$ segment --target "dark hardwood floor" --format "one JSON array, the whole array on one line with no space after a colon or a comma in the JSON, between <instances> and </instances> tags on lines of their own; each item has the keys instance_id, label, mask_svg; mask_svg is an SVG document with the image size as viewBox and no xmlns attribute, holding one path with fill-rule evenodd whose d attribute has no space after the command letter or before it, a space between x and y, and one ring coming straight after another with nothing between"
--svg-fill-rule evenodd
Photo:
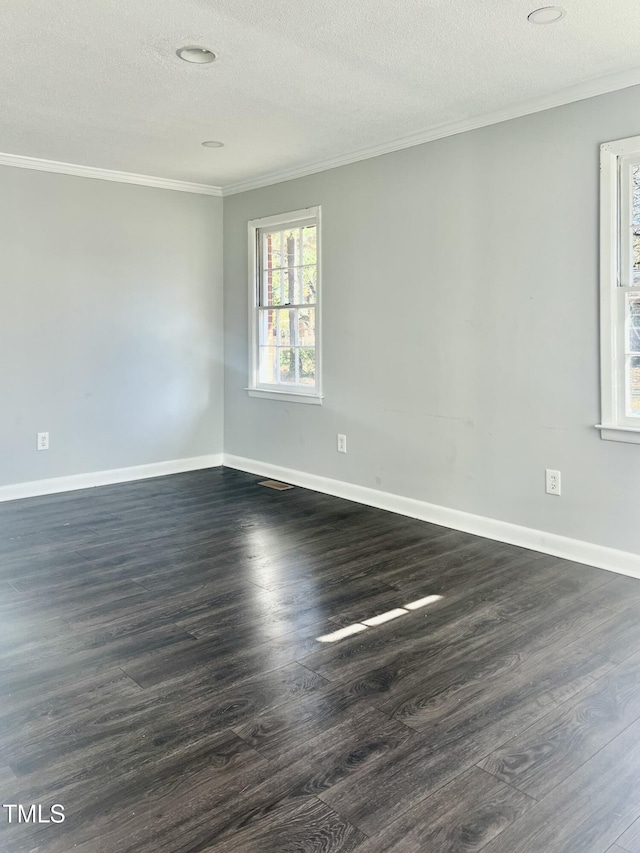
<instances>
[{"instance_id":1,"label":"dark hardwood floor","mask_svg":"<svg viewBox=\"0 0 640 853\"><path fill-rule=\"evenodd\" d=\"M41 805L44 820L55 803L65 807L64 823L18 822L17 809L0 809L0 849L5 853L347 853L473 853L640 853L640 581L379 511L301 489L277 492L258 486L256 477L226 468L0 504L0 793L2 804ZM317 639L399 608L398 617L329 643ZM428 596L441 596L411 611L404 606Z\"/></svg>"}]
</instances>

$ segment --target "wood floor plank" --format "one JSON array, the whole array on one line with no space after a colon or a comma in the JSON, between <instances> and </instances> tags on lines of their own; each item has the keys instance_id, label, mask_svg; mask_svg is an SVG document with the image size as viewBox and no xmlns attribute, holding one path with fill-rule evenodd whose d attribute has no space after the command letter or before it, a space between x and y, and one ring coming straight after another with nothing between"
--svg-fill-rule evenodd
<instances>
[{"instance_id":1,"label":"wood floor plank","mask_svg":"<svg viewBox=\"0 0 640 853\"><path fill-rule=\"evenodd\" d=\"M566 587L558 599L552 595L526 602L525 594L521 592L514 593L510 587L506 596L511 599L505 606L503 601L496 601L496 614L513 621L527 631L532 642L536 641L540 647L556 643L569 644L577 642L596 628L617 617L630 607L637 607L640 584L633 579L618 577L596 589L585 592L576 592Z\"/></svg>"},{"instance_id":2,"label":"wood floor plank","mask_svg":"<svg viewBox=\"0 0 640 853\"><path fill-rule=\"evenodd\" d=\"M557 646L538 648L527 639L516 635L515 639L509 639L489 647L489 653L464 661L458 654L448 663L445 655L435 666L416 673L411 682L403 687L402 691L394 690L378 705L386 712L420 731L430 730L445 716L450 727L477 714L487 717L486 726L494 726L493 716L504 719L504 711L509 709L513 700L516 704L531 690L541 692L540 703L548 702L553 706L585 688L612 668L612 662L574 646L564 647Z\"/></svg>"},{"instance_id":3,"label":"wood floor plank","mask_svg":"<svg viewBox=\"0 0 640 853\"><path fill-rule=\"evenodd\" d=\"M452 690L447 688L425 703L418 697L404 707L399 719L422 732L422 744L410 752L396 755L376 768L376 775L363 776L355 790L339 784L321 796L328 804L340 809L341 814L370 836L379 832L389 823L541 717L547 709L558 705L585 687L603 668L603 661L595 656L581 655L576 649L563 656L557 648L535 657L517 669L518 677L512 678L502 671L494 681L486 683L481 678L468 690L463 683Z\"/></svg>"},{"instance_id":4,"label":"wood floor plank","mask_svg":"<svg viewBox=\"0 0 640 853\"><path fill-rule=\"evenodd\" d=\"M400 618L360 633L334 644L323 644L315 647L304 660L307 666L332 681L345 681L365 673L405 654L412 654L415 660L425 660L452 644L464 644L473 637L492 631L497 624L504 626L506 622L496 617L496 609L491 602L476 602L470 597L464 595L455 598L448 597L424 611L416 611ZM508 630L512 636L518 635L521 629L512 625ZM424 585L423 590L425 595L431 594L431 588Z\"/></svg>"},{"instance_id":5,"label":"wood floor plank","mask_svg":"<svg viewBox=\"0 0 640 853\"><path fill-rule=\"evenodd\" d=\"M615 579L616 575L612 572L544 554L537 554L522 568L521 578L524 583L539 589L559 579L572 580L580 584L581 590L586 591L598 588Z\"/></svg>"},{"instance_id":6,"label":"wood floor plank","mask_svg":"<svg viewBox=\"0 0 640 853\"><path fill-rule=\"evenodd\" d=\"M541 617L559 616L577 601L608 601L612 597L621 602L622 597L616 583L619 578L614 578L593 588L590 573L587 571L586 582L574 574L567 577L560 575L538 587L527 584L518 585L514 584L509 585L502 596L496 596L496 602L499 606L501 615L506 618L524 625L539 622ZM632 589L632 594L637 597L637 593Z\"/></svg>"},{"instance_id":7,"label":"wood floor plank","mask_svg":"<svg viewBox=\"0 0 640 853\"><path fill-rule=\"evenodd\" d=\"M309 850L319 853L348 853L360 848L366 836L355 828L321 801L315 798L311 798L296 808L283 809L278 811L262 824L239 829L234 835L233 846L239 853L280 853ZM208 847L206 853L229 850L229 840L223 840Z\"/></svg>"},{"instance_id":8,"label":"wood floor plank","mask_svg":"<svg viewBox=\"0 0 640 853\"><path fill-rule=\"evenodd\" d=\"M416 805L361 847L359 853L416 853L421 850L430 853L476 853L501 832L520 818L536 801L507 785L472 767L429 797Z\"/></svg>"},{"instance_id":9,"label":"wood floor plank","mask_svg":"<svg viewBox=\"0 0 640 853\"><path fill-rule=\"evenodd\" d=\"M283 707L269 709L242 723L233 727L233 731L259 752L269 758L275 758L296 748L302 742L307 742L322 734L333 725L364 715L384 721L385 728L399 735L401 742L417 740L415 733L399 722L391 720L388 715L370 706L369 697L361 694L358 688L327 685Z\"/></svg>"},{"instance_id":10,"label":"wood floor plank","mask_svg":"<svg viewBox=\"0 0 640 853\"><path fill-rule=\"evenodd\" d=\"M382 631L373 636L374 654L369 646L362 649L368 663L364 672L358 659L358 649L347 645L357 643L360 634L340 642L346 646L346 652L335 651L341 661L348 661L348 674L357 673L351 680L340 679L333 682L335 689L368 701L391 715L406 700L414 697L418 688L425 683L439 684L441 689L458 679L459 668L470 672L471 661L488 659L492 649L510 647L520 635L518 627L500 620L487 619L481 612L478 619L447 627L446 633L448 642L443 642L443 636L436 631L434 635L417 633L410 638L393 636L397 642L385 643L389 636ZM312 666L315 658L314 653L303 659L306 666ZM356 658L355 665L350 664L351 656Z\"/></svg>"},{"instance_id":11,"label":"wood floor plank","mask_svg":"<svg viewBox=\"0 0 640 853\"><path fill-rule=\"evenodd\" d=\"M621 611L611 618L580 638L579 643L583 648L594 651L616 662L622 662L640 650L640 602L629 602Z\"/></svg>"},{"instance_id":12,"label":"wood floor plank","mask_svg":"<svg viewBox=\"0 0 640 853\"><path fill-rule=\"evenodd\" d=\"M371 578L347 579L340 586L299 589L294 593L287 591L274 592L253 586L245 600L224 610L219 606L214 608L201 604L197 609L191 606L190 612L179 615L175 620L196 637L215 636L230 629L239 629L245 624L263 620L268 622L270 637L286 633L307 623L312 624L328 618L340 624L335 614L359 601L365 602L362 606L367 607L371 601L397 600L397 593L383 583Z\"/></svg>"},{"instance_id":13,"label":"wood floor plank","mask_svg":"<svg viewBox=\"0 0 640 853\"><path fill-rule=\"evenodd\" d=\"M163 683L189 670L196 671L204 666L208 666L211 683L218 686L242 680L262 672L278 669L286 664L304 659L309 652L317 647L317 638L336 627L332 622L306 624L297 630L284 634L278 633L274 639L264 640L264 636L259 637L255 645L238 647L234 642L233 632L221 637L199 640L192 644L187 643L161 656L153 655L139 661L133 661L123 666L128 675L143 687L149 687Z\"/></svg>"},{"instance_id":14,"label":"wood floor plank","mask_svg":"<svg viewBox=\"0 0 640 853\"><path fill-rule=\"evenodd\" d=\"M212 735L195 742L187 750L171 751L158 743L150 745L155 757L145 751L147 746L140 743L140 751L136 756L134 743L124 752L106 750L88 766L72 761L62 762L32 776L27 776L12 792L15 802L58 802L65 805L65 822L57 832L35 826L12 826L0 838L9 853L22 853L26 850L38 849L51 853L67 853L86 842L87 849L132 851L141 850L187 851L194 849L187 844L181 846L174 841L180 833L186 812L180 813L181 800L190 800L192 811L203 817L201 803L224 801L227 792L235 786L239 790L264 767L265 761L233 734L226 732ZM198 824L197 835L202 846L213 838L206 825ZM158 845L158 838L173 826L177 824L171 845ZM147 848L139 844L140 836L151 839ZM144 732L137 735L142 742ZM208 815L209 809L205 804L204 812Z\"/></svg>"},{"instance_id":15,"label":"wood floor plank","mask_svg":"<svg viewBox=\"0 0 640 853\"><path fill-rule=\"evenodd\" d=\"M462 544L450 544L439 553L429 553L422 547L414 559L408 562L404 556L398 558L394 555L380 565L380 570L386 582L401 591L406 595L415 596L415 591L426 583L440 583L444 585L443 590L459 589L461 584L471 578L475 581L500 575L511 567L514 561L528 562L529 558L514 554L512 547L498 543L489 548L486 542L466 541Z\"/></svg>"},{"instance_id":16,"label":"wood floor plank","mask_svg":"<svg viewBox=\"0 0 640 853\"><path fill-rule=\"evenodd\" d=\"M187 689L195 696L207 695L206 712L207 726L211 731L237 727L259 715L276 712L283 707L321 691L328 685L326 680L294 661L278 669L262 672L243 681L235 681L229 687L217 690L213 694L206 689L212 680L207 670L180 676L147 690L151 701L157 703L173 699L178 701ZM191 705L188 712L192 715L198 710Z\"/></svg>"},{"instance_id":17,"label":"wood floor plank","mask_svg":"<svg viewBox=\"0 0 640 853\"><path fill-rule=\"evenodd\" d=\"M98 674L92 674L76 679L60 679L39 683L35 678L31 689L16 693L5 692L0 707L0 742L8 743L18 737L28 737L29 726L51 725L55 730L70 714L70 709L82 708L84 713L97 713L104 704L114 701L117 705L122 698L141 695L142 689L117 666L104 666Z\"/></svg>"},{"instance_id":18,"label":"wood floor plank","mask_svg":"<svg viewBox=\"0 0 640 853\"><path fill-rule=\"evenodd\" d=\"M13 696L23 695L35 695L47 685L65 680L76 680L103 671L106 667L116 665L129 666L133 669L154 665L165 656L171 655L175 658L181 654L186 657L197 655L194 649L197 643L196 639L176 625L162 625L156 628L129 632L112 640L88 635L77 635L69 631L44 644L39 655L34 656L31 648L3 657L0 673L0 690Z\"/></svg>"},{"instance_id":19,"label":"wood floor plank","mask_svg":"<svg viewBox=\"0 0 640 853\"><path fill-rule=\"evenodd\" d=\"M518 821L486 846L486 853L537 853L543 849L546 853L579 853L604 853L630 824L640 816L640 775L637 770L640 759L640 723L636 721L533 807Z\"/></svg>"},{"instance_id":20,"label":"wood floor plank","mask_svg":"<svg viewBox=\"0 0 640 853\"><path fill-rule=\"evenodd\" d=\"M269 750L263 740L257 746L270 756L270 775L254 788L243 792L244 802L237 803L220 822L217 829L221 842L225 839L228 846L233 843L237 829L247 824L247 815L252 823L270 825L274 807L283 808L310 797L316 797L341 782L356 785L361 774L374 767L386 757L416 740L415 733L375 709L360 706L351 708L351 713L327 714L313 727L307 727L303 739L284 741L281 750Z\"/></svg>"},{"instance_id":21,"label":"wood floor plank","mask_svg":"<svg viewBox=\"0 0 640 853\"><path fill-rule=\"evenodd\" d=\"M640 853L640 818L634 821L620 836L617 840L617 845L627 853Z\"/></svg>"},{"instance_id":22,"label":"wood floor plank","mask_svg":"<svg viewBox=\"0 0 640 853\"><path fill-rule=\"evenodd\" d=\"M548 714L481 762L480 767L536 798L541 798L589 759L605 745L640 717L640 654L636 654Z\"/></svg>"},{"instance_id":23,"label":"wood floor plank","mask_svg":"<svg viewBox=\"0 0 640 853\"><path fill-rule=\"evenodd\" d=\"M354 779L368 767L415 736L410 730L373 709L363 709L358 713L338 720L329 718L315 736L273 760L262 764L242 762L235 773L227 772L221 779L225 784L216 784L206 767L197 767L187 754L187 778L178 777L170 788L151 785L155 801L154 807L145 798L136 800L132 790L127 807L114 812L110 798L97 826L90 812L77 814L74 830L68 838L80 846L97 835L108 849L129 853L163 851L174 853L208 848L233 849L238 832L276 833L283 817L341 780ZM152 814L174 814L180 819L150 821ZM47 849L47 853L65 853L61 844ZM128 779L128 774L121 769L118 777Z\"/></svg>"},{"instance_id":24,"label":"wood floor plank","mask_svg":"<svg viewBox=\"0 0 640 853\"><path fill-rule=\"evenodd\" d=\"M68 819L61 826L0 823L0 850L8 853L209 853L390 852L593 853L610 849L640 853L640 753L635 743L640 732L640 581L298 488L279 493L260 488L254 475L219 468L0 504L0 783L4 802L64 803ZM442 596L423 607L328 644L324 635L429 595Z\"/></svg>"}]
</instances>

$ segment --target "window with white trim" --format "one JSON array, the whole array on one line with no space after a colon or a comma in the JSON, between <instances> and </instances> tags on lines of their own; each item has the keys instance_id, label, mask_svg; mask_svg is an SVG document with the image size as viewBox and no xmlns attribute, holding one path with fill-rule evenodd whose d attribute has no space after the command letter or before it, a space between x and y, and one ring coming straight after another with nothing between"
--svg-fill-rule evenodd
<instances>
[{"instance_id":1,"label":"window with white trim","mask_svg":"<svg viewBox=\"0 0 640 853\"><path fill-rule=\"evenodd\" d=\"M249 222L249 317L250 350L249 395L316 403L321 403L320 364L320 209L315 207Z\"/></svg>"},{"instance_id":2,"label":"window with white trim","mask_svg":"<svg viewBox=\"0 0 640 853\"><path fill-rule=\"evenodd\" d=\"M640 136L601 145L601 365L602 421L598 426L604 439L640 443Z\"/></svg>"}]
</instances>

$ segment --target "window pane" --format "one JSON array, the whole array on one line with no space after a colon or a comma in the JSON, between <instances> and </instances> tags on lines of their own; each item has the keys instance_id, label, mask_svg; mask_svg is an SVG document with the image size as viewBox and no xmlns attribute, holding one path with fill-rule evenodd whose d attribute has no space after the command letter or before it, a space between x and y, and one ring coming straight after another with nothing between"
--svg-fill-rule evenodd
<instances>
[{"instance_id":1,"label":"window pane","mask_svg":"<svg viewBox=\"0 0 640 853\"><path fill-rule=\"evenodd\" d=\"M315 308L306 308L299 310L298 328L299 332L298 342L300 346L311 347L315 346Z\"/></svg>"},{"instance_id":2,"label":"window pane","mask_svg":"<svg viewBox=\"0 0 640 853\"><path fill-rule=\"evenodd\" d=\"M313 304L316 302L317 288L317 267L313 266L314 267L304 267L302 270L303 286L302 290L303 290L301 302L308 304Z\"/></svg>"},{"instance_id":3,"label":"window pane","mask_svg":"<svg viewBox=\"0 0 640 853\"><path fill-rule=\"evenodd\" d=\"M261 346L259 349L259 382L272 384L277 382L277 356L278 350L274 347L265 347Z\"/></svg>"},{"instance_id":4,"label":"window pane","mask_svg":"<svg viewBox=\"0 0 640 853\"><path fill-rule=\"evenodd\" d=\"M301 348L298 350L299 364L299 380L301 385L315 385L315 349L311 348Z\"/></svg>"},{"instance_id":5,"label":"window pane","mask_svg":"<svg viewBox=\"0 0 640 853\"><path fill-rule=\"evenodd\" d=\"M280 383L295 384L295 350L287 348L288 349L279 349L280 367Z\"/></svg>"},{"instance_id":6,"label":"window pane","mask_svg":"<svg viewBox=\"0 0 640 853\"><path fill-rule=\"evenodd\" d=\"M632 231L632 273L633 277L632 282L633 286L640 286L640 227L634 227Z\"/></svg>"},{"instance_id":7,"label":"window pane","mask_svg":"<svg viewBox=\"0 0 640 853\"><path fill-rule=\"evenodd\" d=\"M260 345L275 346L276 344L276 324L277 320L276 315L278 313L274 310L264 310L259 313L260 321Z\"/></svg>"},{"instance_id":8,"label":"window pane","mask_svg":"<svg viewBox=\"0 0 640 853\"><path fill-rule=\"evenodd\" d=\"M304 267L279 270L266 270L262 272L263 289L261 305L315 304L316 300L317 276L317 267Z\"/></svg>"},{"instance_id":9,"label":"window pane","mask_svg":"<svg viewBox=\"0 0 640 853\"><path fill-rule=\"evenodd\" d=\"M640 354L640 293L629 293L627 296L628 340L627 345L629 353L636 353Z\"/></svg>"},{"instance_id":10,"label":"window pane","mask_svg":"<svg viewBox=\"0 0 640 853\"><path fill-rule=\"evenodd\" d=\"M627 386L628 392L627 396L628 402L628 416L635 416L640 417L640 356L632 356L628 358L627 377Z\"/></svg>"},{"instance_id":11,"label":"window pane","mask_svg":"<svg viewBox=\"0 0 640 853\"><path fill-rule=\"evenodd\" d=\"M632 264L632 286L640 286L640 166L636 165L631 168L631 202L632 206L631 217L631 242Z\"/></svg>"},{"instance_id":12,"label":"window pane","mask_svg":"<svg viewBox=\"0 0 640 853\"><path fill-rule=\"evenodd\" d=\"M640 227L640 165L636 165L632 167L632 225Z\"/></svg>"},{"instance_id":13,"label":"window pane","mask_svg":"<svg viewBox=\"0 0 640 853\"><path fill-rule=\"evenodd\" d=\"M302 233L302 264L317 264L317 229L315 225L303 228Z\"/></svg>"},{"instance_id":14,"label":"window pane","mask_svg":"<svg viewBox=\"0 0 640 853\"><path fill-rule=\"evenodd\" d=\"M297 227L284 230L282 236L283 260L282 267L288 267L297 266L301 264L302 251L301 232L300 228Z\"/></svg>"},{"instance_id":15,"label":"window pane","mask_svg":"<svg viewBox=\"0 0 640 853\"><path fill-rule=\"evenodd\" d=\"M300 301L300 269L287 269L282 272L282 282L283 304L298 304Z\"/></svg>"},{"instance_id":16,"label":"window pane","mask_svg":"<svg viewBox=\"0 0 640 853\"><path fill-rule=\"evenodd\" d=\"M263 256L263 267L265 270L272 269L279 269L282 265L282 258L281 253L282 237L281 232L266 233L262 234Z\"/></svg>"},{"instance_id":17,"label":"window pane","mask_svg":"<svg viewBox=\"0 0 640 853\"><path fill-rule=\"evenodd\" d=\"M262 305L279 305L283 304L282 278L283 273L279 271L268 271L263 272L263 284Z\"/></svg>"},{"instance_id":18,"label":"window pane","mask_svg":"<svg viewBox=\"0 0 640 853\"><path fill-rule=\"evenodd\" d=\"M295 343L295 310L278 310L279 327L278 332L278 345L283 346L293 346Z\"/></svg>"}]
</instances>

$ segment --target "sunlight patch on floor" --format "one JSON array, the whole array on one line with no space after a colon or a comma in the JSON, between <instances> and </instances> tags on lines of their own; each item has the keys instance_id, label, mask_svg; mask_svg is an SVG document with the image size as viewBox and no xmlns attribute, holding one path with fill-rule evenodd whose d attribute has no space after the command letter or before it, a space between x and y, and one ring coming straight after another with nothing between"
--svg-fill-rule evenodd
<instances>
[{"instance_id":1,"label":"sunlight patch on floor","mask_svg":"<svg viewBox=\"0 0 640 853\"><path fill-rule=\"evenodd\" d=\"M396 608L353 624L316 638L318 642L327 643L332 643L366 630L370 627L374 627L385 623L419 609L441 600L444 597L440 595L430 595L404 605L404 608Z\"/></svg>"}]
</instances>

